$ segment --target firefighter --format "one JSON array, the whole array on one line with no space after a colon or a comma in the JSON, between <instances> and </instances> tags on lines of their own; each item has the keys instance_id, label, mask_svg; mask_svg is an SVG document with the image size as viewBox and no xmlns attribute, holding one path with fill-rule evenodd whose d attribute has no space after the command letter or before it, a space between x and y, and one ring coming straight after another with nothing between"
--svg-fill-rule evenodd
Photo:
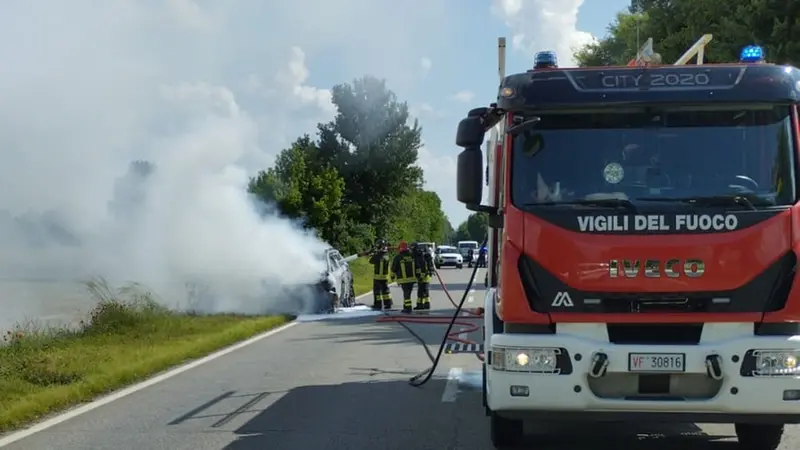
<instances>
[{"instance_id":1,"label":"firefighter","mask_svg":"<svg viewBox=\"0 0 800 450\"><path fill-rule=\"evenodd\" d=\"M409 248L407 242L401 241L398 246L398 253L392 262L391 271L397 284L401 287L403 295L403 313L412 313L412 302L411 298L414 285L416 281L416 274L414 257Z\"/></svg>"},{"instance_id":2,"label":"firefighter","mask_svg":"<svg viewBox=\"0 0 800 450\"><path fill-rule=\"evenodd\" d=\"M361 253L360 256L370 256L369 262L373 267L373 290L374 302L372 308L374 310L391 309L392 305L392 299L389 287L390 269L391 262L388 252L388 245L385 239L378 239L375 244L375 248L370 252Z\"/></svg>"},{"instance_id":3,"label":"firefighter","mask_svg":"<svg viewBox=\"0 0 800 450\"><path fill-rule=\"evenodd\" d=\"M418 311L425 310L430 310L430 283L435 269L433 259L431 253L414 242L411 247L415 262L415 272L418 285L417 294L417 303L414 309Z\"/></svg>"},{"instance_id":4,"label":"firefighter","mask_svg":"<svg viewBox=\"0 0 800 450\"><path fill-rule=\"evenodd\" d=\"M485 268L486 266L487 253L487 249L484 245L480 250L478 258L477 264L479 268Z\"/></svg>"}]
</instances>

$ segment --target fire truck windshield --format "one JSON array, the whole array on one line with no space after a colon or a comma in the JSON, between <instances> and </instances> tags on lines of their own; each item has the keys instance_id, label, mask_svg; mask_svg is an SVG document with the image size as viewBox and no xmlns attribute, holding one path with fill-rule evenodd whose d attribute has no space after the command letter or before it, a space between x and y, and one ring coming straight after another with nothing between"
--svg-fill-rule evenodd
<instances>
[{"instance_id":1,"label":"fire truck windshield","mask_svg":"<svg viewBox=\"0 0 800 450\"><path fill-rule=\"evenodd\" d=\"M522 209L546 205L605 206L602 202L593 203L586 200L619 199L641 205L648 204L688 204L685 199L745 196L756 206L789 205L795 202L793 131L788 106L760 105L729 106L706 105L666 108L606 109L596 112L560 112L536 114L542 118L536 126L516 136L512 150L512 202Z\"/></svg>"}]
</instances>

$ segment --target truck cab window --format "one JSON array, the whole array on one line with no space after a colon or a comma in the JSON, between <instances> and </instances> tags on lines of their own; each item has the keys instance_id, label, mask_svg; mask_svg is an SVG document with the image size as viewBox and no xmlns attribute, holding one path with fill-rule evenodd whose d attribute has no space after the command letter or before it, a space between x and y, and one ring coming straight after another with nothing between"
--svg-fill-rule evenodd
<instances>
[{"instance_id":1,"label":"truck cab window","mask_svg":"<svg viewBox=\"0 0 800 450\"><path fill-rule=\"evenodd\" d=\"M763 200L763 204L788 205L795 203L793 140L789 109L785 106L747 106L736 108L699 106L654 111L585 113L544 115L536 128L517 137L512 150L512 200L519 208L538 204L602 198L619 198L633 201L637 198L713 196L747 194Z\"/></svg>"}]
</instances>

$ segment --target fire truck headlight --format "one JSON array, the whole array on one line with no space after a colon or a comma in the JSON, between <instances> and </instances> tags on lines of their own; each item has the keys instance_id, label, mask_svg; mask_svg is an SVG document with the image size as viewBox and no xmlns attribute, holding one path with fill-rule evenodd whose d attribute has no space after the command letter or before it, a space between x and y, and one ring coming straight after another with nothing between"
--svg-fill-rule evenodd
<instances>
[{"instance_id":1,"label":"fire truck headlight","mask_svg":"<svg viewBox=\"0 0 800 450\"><path fill-rule=\"evenodd\" d=\"M559 348L531 348L509 347L502 347L492 346L492 365L495 370L517 372L540 373L557 373L557 357L560 352Z\"/></svg>"},{"instance_id":2,"label":"fire truck headlight","mask_svg":"<svg viewBox=\"0 0 800 450\"><path fill-rule=\"evenodd\" d=\"M800 350L756 350L754 353L756 360L754 375L759 376L775 376L796 375L800 374L798 367L798 359L800 359Z\"/></svg>"}]
</instances>

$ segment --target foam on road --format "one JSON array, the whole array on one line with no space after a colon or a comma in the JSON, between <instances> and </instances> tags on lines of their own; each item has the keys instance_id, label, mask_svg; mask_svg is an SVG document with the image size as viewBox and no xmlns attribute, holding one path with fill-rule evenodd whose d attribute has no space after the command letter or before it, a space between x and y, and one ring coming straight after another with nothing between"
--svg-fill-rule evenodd
<instances>
[{"instance_id":1,"label":"foam on road","mask_svg":"<svg viewBox=\"0 0 800 450\"><path fill-rule=\"evenodd\" d=\"M371 307L364 305L358 305L351 307L339 308L334 314L309 314L299 315L295 320L299 322L313 322L325 320L346 320L378 316L384 313L380 311L375 311L371 309Z\"/></svg>"},{"instance_id":2,"label":"foam on road","mask_svg":"<svg viewBox=\"0 0 800 450\"><path fill-rule=\"evenodd\" d=\"M473 354L446 355L434 379L420 389L408 386L408 378L430 366L425 352L406 330L395 324L374 322L374 317L353 317L349 320L322 320L303 323L218 358L6 446L3 450L261 450L266 449L397 450L484 450L492 448L488 438L488 421L481 408L480 366ZM586 450L608 445L629 450L664 448L723 450L736 448L732 427L683 425L636 427L628 423L595 425L567 424L544 424L531 431L545 441L536 445L537 449ZM441 273L455 299L460 300L471 270L443 269ZM442 338L445 325L411 325L434 350ZM440 286L432 285L431 300L434 311L452 309ZM782 449L798 448L797 427L790 427ZM483 283L480 277L472 295L476 304L483 301ZM392 287L395 303L401 300L399 289Z\"/></svg>"}]
</instances>

